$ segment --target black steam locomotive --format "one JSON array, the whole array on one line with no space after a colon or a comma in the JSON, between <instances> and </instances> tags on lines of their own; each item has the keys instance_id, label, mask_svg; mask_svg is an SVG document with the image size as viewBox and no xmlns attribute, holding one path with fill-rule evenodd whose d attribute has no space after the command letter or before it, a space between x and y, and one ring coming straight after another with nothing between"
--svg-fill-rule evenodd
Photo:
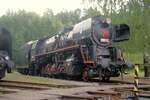
<instances>
[{"instance_id":1,"label":"black steam locomotive","mask_svg":"<svg viewBox=\"0 0 150 100\"><path fill-rule=\"evenodd\" d=\"M4 77L7 70L8 73L10 73L12 68L13 64L11 60L12 51L11 53L12 49L12 43L11 36L10 32L6 29L1 27L0 30L0 79Z\"/></svg>"},{"instance_id":2,"label":"black steam locomotive","mask_svg":"<svg viewBox=\"0 0 150 100\"><path fill-rule=\"evenodd\" d=\"M83 21L73 26L74 27L67 28L60 32L56 35L51 37L46 37L35 41L31 41L29 42L25 45L27 57L28 58L29 68L25 68L22 72L27 74L34 75L49 76L53 77L54 76L66 78L67 77L75 78L79 78L85 80L87 80L94 77L99 77L100 80L105 80L105 81L110 79L110 77L116 77L120 75L120 73L122 73L124 69L128 67L123 57L122 52L121 50L113 46L114 42L118 42L128 40L130 34L128 25L125 24L115 25L112 24L110 19L105 19L101 17L96 16Z\"/></svg>"}]
</instances>

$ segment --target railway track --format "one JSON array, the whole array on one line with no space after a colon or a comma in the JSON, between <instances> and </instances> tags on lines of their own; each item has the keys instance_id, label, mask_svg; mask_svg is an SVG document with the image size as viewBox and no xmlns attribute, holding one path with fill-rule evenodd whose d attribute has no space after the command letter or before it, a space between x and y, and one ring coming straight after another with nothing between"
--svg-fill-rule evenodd
<instances>
[{"instance_id":1,"label":"railway track","mask_svg":"<svg viewBox=\"0 0 150 100\"><path fill-rule=\"evenodd\" d=\"M0 83L0 87L5 87L11 89L11 88L15 89L32 90L32 91L39 90L46 90L50 91L46 93L44 91L43 95L47 95L51 96L55 95L58 96L59 99L64 100L128 100L128 98L132 98L129 100L135 100L134 97L134 93L133 89L134 85L127 82L122 81L120 80L119 82L114 80L109 82L110 83L104 82L95 82L93 83L97 83L97 85L94 85L95 89L94 88L92 89L87 86L77 86L59 85L44 84L27 82L13 81L1 80ZM149 100L150 98L150 84L148 85L144 84L140 84L139 87L140 92L139 90L138 96L141 98L146 98L146 100ZM2 90L2 93L5 94L5 93L7 94L9 92L14 94L11 95L15 95L15 93L11 91ZM60 92L49 92L52 91L58 90ZM45 99L48 100L52 100L50 99ZM15 92L18 93L18 92L19 91ZM101 88L102 85L102 90ZM72 90L74 91L69 91ZM91 85L90 87L92 87ZM15 100L14 98L13 100ZM45 100L44 98L43 100ZM98 84L99 83L99 86ZM77 90L79 91L76 91Z\"/></svg>"},{"instance_id":2,"label":"railway track","mask_svg":"<svg viewBox=\"0 0 150 100\"><path fill-rule=\"evenodd\" d=\"M47 90L53 88L69 88L78 87L80 86L72 85L67 85L53 84L49 84L35 83L29 82L15 81L1 80L0 81L0 87L11 88L16 89L20 89L35 90Z\"/></svg>"},{"instance_id":3,"label":"railway track","mask_svg":"<svg viewBox=\"0 0 150 100\"><path fill-rule=\"evenodd\" d=\"M62 95L60 98L64 100L124 100L129 97L132 97L133 95L134 94L127 92L129 93L123 93L112 91L89 91L85 94L75 95Z\"/></svg>"},{"instance_id":4,"label":"railway track","mask_svg":"<svg viewBox=\"0 0 150 100\"><path fill-rule=\"evenodd\" d=\"M51 88L49 87L58 88L69 88L78 87L80 86L74 85L67 85L63 84L65 85L61 84L51 84L37 83L30 82L16 81L12 81L4 80L0 80L0 87L1 85L1 84L5 83L8 84L12 83L15 84L28 85L33 86L37 86Z\"/></svg>"},{"instance_id":5,"label":"railway track","mask_svg":"<svg viewBox=\"0 0 150 100\"><path fill-rule=\"evenodd\" d=\"M44 90L49 89L51 88L47 85L35 83L25 82L12 81L8 81L2 80L0 82L0 87L11 88L15 89L13 88L18 89L22 89L35 90Z\"/></svg>"},{"instance_id":6,"label":"railway track","mask_svg":"<svg viewBox=\"0 0 150 100\"><path fill-rule=\"evenodd\" d=\"M87 91L84 93L69 95L61 95L61 99L66 100L136 100L135 97L135 92L133 90L134 88L134 84L133 80L111 80L111 81L107 83L101 82L99 83L102 85L104 84L109 86L110 85L117 85L117 84L119 85L124 84L129 85L133 85L133 86L129 87L113 88L108 89L110 90L105 89L96 91ZM139 100L150 100L150 82L149 78L139 78L140 80L138 88L139 88L138 95ZM93 80L96 82L97 82L97 80Z\"/></svg>"},{"instance_id":7,"label":"railway track","mask_svg":"<svg viewBox=\"0 0 150 100\"><path fill-rule=\"evenodd\" d=\"M93 91L87 91L84 93L77 94L67 95L62 95L61 94L60 99L65 100L136 100L134 94L133 88L129 87L131 88L118 88L118 89L116 88L108 89ZM149 100L150 98L150 91L140 90L138 94L138 96L139 100ZM144 89L150 87L148 86L142 86L139 88Z\"/></svg>"},{"instance_id":8,"label":"railway track","mask_svg":"<svg viewBox=\"0 0 150 100\"><path fill-rule=\"evenodd\" d=\"M80 87L80 85L62 85L56 84L58 85L54 84L49 84L35 83L29 82L15 81L1 80L0 81L0 87L11 88L15 89L19 89L34 90L46 90L52 88L69 88ZM108 84L110 83L106 83L102 82L99 84ZM82 87L84 87L83 84ZM115 82L114 84L116 84Z\"/></svg>"},{"instance_id":9,"label":"railway track","mask_svg":"<svg viewBox=\"0 0 150 100\"><path fill-rule=\"evenodd\" d=\"M115 85L120 84L134 84L134 77L125 77L122 81L121 78L117 77L119 78L112 78L110 81L106 82L100 82L98 78L95 78L90 81L93 82L98 82L104 84L108 85L107 84L109 85L110 84L117 84ZM140 77L139 78L139 84L142 85L150 85L150 78Z\"/></svg>"},{"instance_id":10,"label":"railway track","mask_svg":"<svg viewBox=\"0 0 150 100\"><path fill-rule=\"evenodd\" d=\"M1 80L0 81L0 87L14 88L27 89L42 90L53 88L68 88L81 87L78 85L62 85L56 84L58 85L54 84L48 84L34 83L29 82L15 81ZM96 79L95 79L90 83L94 82L92 83L98 83L100 85L113 85L128 84L132 84L134 83L130 81L120 80L112 80L109 82L100 82ZM144 84L142 85L147 85L148 89L150 87L150 83L149 85L145 84L142 82L141 85Z\"/></svg>"}]
</instances>

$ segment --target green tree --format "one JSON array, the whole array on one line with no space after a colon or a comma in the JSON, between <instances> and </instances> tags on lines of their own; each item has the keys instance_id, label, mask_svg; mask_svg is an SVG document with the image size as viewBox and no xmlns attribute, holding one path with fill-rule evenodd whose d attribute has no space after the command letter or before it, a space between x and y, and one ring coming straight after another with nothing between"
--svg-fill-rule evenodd
<instances>
[{"instance_id":1,"label":"green tree","mask_svg":"<svg viewBox=\"0 0 150 100\"><path fill-rule=\"evenodd\" d=\"M27 12L24 10L20 10L16 12L14 12L10 10L8 10L6 14L0 17L0 26L2 26L6 28L12 33L13 47L13 59L16 63L17 64L23 64L24 62L24 57L20 57L22 56L22 53L20 49L25 43L32 40L36 40L46 36L51 36L58 33L58 31L59 31L65 27L67 27L76 23L80 20L80 14L81 12L78 8L77 10L68 12L68 11L57 13L59 14L54 15L52 10L48 8L46 12L44 12L43 16L39 16L38 14L31 12Z\"/></svg>"}]
</instances>

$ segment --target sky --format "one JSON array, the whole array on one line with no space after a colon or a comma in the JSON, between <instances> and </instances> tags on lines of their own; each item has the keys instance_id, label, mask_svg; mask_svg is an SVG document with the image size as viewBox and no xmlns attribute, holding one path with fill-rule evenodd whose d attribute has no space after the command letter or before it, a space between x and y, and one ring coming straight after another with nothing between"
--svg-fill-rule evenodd
<instances>
[{"instance_id":1,"label":"sky","mask_svg":"<svg viewBox=\"0 0 150 100\"><path fill-rule=\"evenodd\" d=\"M23 9L27 11L36 12L38 14L42 15L47 9L48 8L53 10L54 14L56 14L61 11L64 10L68 10L68 11L77 9L78 8L82 9L87 5L83 5L83 4L82 0L0 0L0 16L6 13L7 10L8 12L8 8L9 9L13 11L18 11L19 9L23 10Z\"/></svg>"}]
</instances>

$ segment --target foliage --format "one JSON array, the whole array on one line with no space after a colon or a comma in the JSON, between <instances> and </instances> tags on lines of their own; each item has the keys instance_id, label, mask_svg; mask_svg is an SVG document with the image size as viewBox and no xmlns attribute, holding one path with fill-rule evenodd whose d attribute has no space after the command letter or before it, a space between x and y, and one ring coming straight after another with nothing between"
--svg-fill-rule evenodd
<instances>
[{"instance_id":1,"label":"foliage","mask_svg":"<svg viewBox=\"0 0 150 100\"><path fill-rule=\"evenodd\" d=\"M127 55L132 55L134 56L130 56L131 60L133 58L134 60L135 56L134 55L139 55L143 54L144 46L145 42L146 43L148 44L149 56L150 54L150 40L149 42L150 36L150 15L150 0L121 0L123 1L117 0L82 0L86 3L87 2L94 3L96 2L95 8L93 9L97 9L94 11L99 11L99 15L103 15L112 19L112 22L117 24L121 23L125 23L129 25L130 27L131 37L129 41L122 43L118 43L117 45L122 48L123 48ZM92 17L91 16L91 12L88 12L86 16ZM137 59L141 59L142 56L137 56ZM146 39L145 40L145 35L148 38Z\"/></svg>"},{"instance_id":2,"label":"foliage","mask_svg":"<svg viewBox=\"0 0 150 100\"><path fill-rule=\"evenodd\" d=\"M78 8L77 10L68 12L68 11L58 13L57 15L54 15L52 10L48 9L44 14L43 16L40 16L35 13L31 12L26 12L25 10L21 10L17 12L8 11L6 14L0 17L0 26L6 27L12 34L13 46L13 59L16 63L17 64L22 64L24 60L23 60L20 49L23 45L24 44L29 41L38 39L42 37L49 36L51 36L55 34L62 29L64 28L62 27L67 27L72 25L78 22L80 17L80 12L81 12Z\"/></svg>"},{"instance_id":3,"label":"foliage","mask_svg":"<svg viewBox=\"0 0 150 100\"><path fill-rule=\"evenodd\" d=\"M144 42L149 43L149 47L148 47L150 50L150 41L148 40L150 37L150 16L150 0L121 0L123 1L117 0L83 0L85 4L86 2L84 1L89 1L93 3L96 3L96 5L87 9L84 9L83 12L79 9L77 9L74 11L63 11L55 15L51 9L47 9L46 13L45 11L43 15L44 16L37 15L36 13L30 12L26 12L25 10L21 10L17 12L8 11L6 14L0 17L0 26L4 26L5 27L12 33L13 47L13 59L16 63L17 64L22 64L23 62L23 58L19 57L21 56L20 49L23 44L31 40L35 40L46 36L52 36L65 27L68 27L77 23L80 21L93 16L97 16L99 15L112 18L112 22L117 24L120 23L125 23L129 25L130 26L131 34L131 39L127 42L122 43L118 43L117 45L125 50L127 55L133 55L140 54L140 56L143 52ZM147 36L147 40L145 39L145 35ZM150 55L150 51L149 49L149 53ZM135 58L135 56L132 57Z\"/></svg>"}]
</instances>

